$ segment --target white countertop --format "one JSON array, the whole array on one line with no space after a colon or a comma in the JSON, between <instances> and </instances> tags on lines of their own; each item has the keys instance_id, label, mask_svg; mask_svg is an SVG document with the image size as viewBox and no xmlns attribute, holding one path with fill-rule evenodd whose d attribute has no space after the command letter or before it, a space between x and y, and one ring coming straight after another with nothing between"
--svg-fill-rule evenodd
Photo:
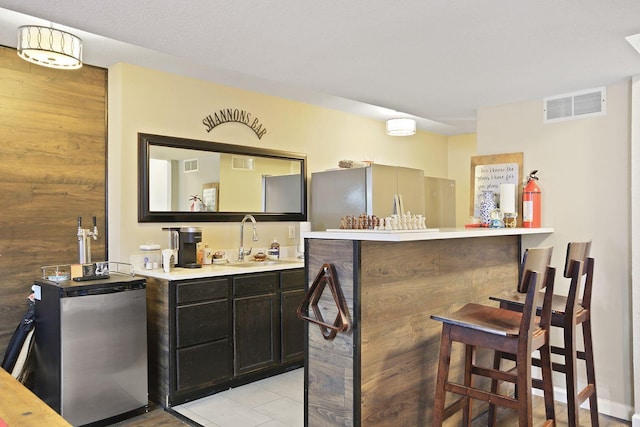
<instances>
[{"instance_id":1,"label":"white countertop","mask_svg":"<svg viewBox=\"0 0 640 427\"><path fill-rule=\"evenodd\" d=\"M265 262L250 262L250 265L246 267L242 266L233 266L232 264L210 265L204 265L200 268L191 269L189 268L173 268L169 273L165 273L162 268L148 270L146 269L134 269L135 274L140 276L168 280L182 280L204 278L242 274L293 269L305 267L303 259L287 259L280 262L273 263Z\"/></svg>"},{"instance_id":2,"label":"white countertop","mask_svg":"<svg viewBox=\"0 0 640 427\"><path fill-rule=\"evenodd\" d=\"M388 241L392 242L445 239L480 237L518 235L545 234L553 233L554 229L551 227L537 228L491 228L479 227L477 228L450 228L415 230L397 230L393 231L379 230L335 230L303 232L301 234L303 238L348 240L375 241Z\"/></svg>"}]
</instances>

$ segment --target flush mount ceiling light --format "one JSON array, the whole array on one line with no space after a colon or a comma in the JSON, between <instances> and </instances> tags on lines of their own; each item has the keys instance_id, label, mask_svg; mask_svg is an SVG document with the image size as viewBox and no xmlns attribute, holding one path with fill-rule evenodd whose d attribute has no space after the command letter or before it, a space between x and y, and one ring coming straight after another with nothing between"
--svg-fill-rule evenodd
<instances>
[{"instance_id":1,"label":"flush mount ceiling light","mask_svg":"<svg viewBox=\"0 0 640 427\"><path fill-rule=\"evenodd\" d=\"M395 119L391 119L387 120L386 125L386 131L388 135L395 136L408 136L412 135L416 133L416 123L414 119L400 118Z\"/></svg>"},{"instance_id":2,"label":"flush mount ceiling light","mask_svg":"<svg viewBox=\"0 0 640 427\"><path fill-rule=\"evenodd\" d=\"M30 62L47 67L68 70L78 69L82 67L82 43L81 39L74 35L63 31L52 28L39 26L22 26L18 28L18 41L17 52L20 57Z\"/></svg>"}]
</instances>

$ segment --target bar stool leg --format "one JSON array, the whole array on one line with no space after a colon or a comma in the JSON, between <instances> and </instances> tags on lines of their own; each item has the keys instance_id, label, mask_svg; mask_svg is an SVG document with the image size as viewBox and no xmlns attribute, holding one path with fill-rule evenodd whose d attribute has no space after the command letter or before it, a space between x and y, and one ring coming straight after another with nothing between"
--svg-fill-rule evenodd
<instances>
[{"instance_id":1,"label":"bar stool leg","mask_svg":"<svg viewBox=\"0 0 640 427\"><path fill-rule=\"evenodd\" d=\"M443 423L444 408L446 397L445 384L448 378L450 364L451 354L450 325L444 323L441 337L438 368L434 404L434 409L432 425L434 427L441 427Z\"/></svg>"},{"instance_id":2,"label":"bar stool leg","mask_svg":"<svg viewBox=\"0 0 640 427\"><path fill-rule=\"evenodd\" d=\"M465 345L465 364L464 381L464 385L471 388L473 384L472 379L472 372L473 362L475 358L475 346L469 345ZM473 399L467 398L465 406L463 408L463 425L467 427L471 427L472 415L471 417L472 403Z\"/></svg>"},{"instance_id":3,"label":"bar stool leg","mask_svg":"<svg viewBox=\"0 0 640 427\"><path fill-rule=\"evenodd\" d=\"M516 363L518 367L516 390L519 399L518 414L518 419L519 427L527 427L533 425L531 391L532 384L531 371L531 352L519 349L516 358Z\"/></svg>"},{"instance_id":4,"label":"bar stool leg","mask_svg":"<svg viewBox=\"0 0 640 427\"><path fill-rule=\"evenodd\" d=\"M577 387L576 349L575 334L575 324L565 324L564 329L564 351L567 400L568 420L570 426L579 426L579 405L576 387Z\"/></svg>"},{"instance_id":5,"label":"bar stool leg","mask_svg":"<svg viewBox=\"0 0 640 427\"><path fill-rule=\"evenodd\" d=\"M495 404L491 403L489 404L488 419L488 427L493 427L496 425L497 417L497 409ZM500 370L502 358L502 352L498 351L494 351L494 356L493 369ZM491 386L491 394L497 394L499 387L499 383L497 379L492 379Z\"/></svg>"},{"instance_id":6,"label":"bar stool leg","mask_svg":"<svg viewBox=\"0 0 640 427\"><path fill-rule=\"evenodd\" d=\"M540 353L542 376L545 407L546 420L553 420L555 426L555 414L553 390L552 377L552 366L550 349L547 344L540 349Z\"/></svg>"},{"instance_id":7,"label":"bar stool leg","mask_svg":"<svg viewBox=\"0 0 640 427\"><path fill-rule=\"evenodd\" d=\"M591 324L590 319L588 319L582 323L586 368L588 387L593 387L589 399L591 422L591 427L599 427L599 420L597 399L594 362L593 350L592 345Z\"/></svg>"}]
</instances>

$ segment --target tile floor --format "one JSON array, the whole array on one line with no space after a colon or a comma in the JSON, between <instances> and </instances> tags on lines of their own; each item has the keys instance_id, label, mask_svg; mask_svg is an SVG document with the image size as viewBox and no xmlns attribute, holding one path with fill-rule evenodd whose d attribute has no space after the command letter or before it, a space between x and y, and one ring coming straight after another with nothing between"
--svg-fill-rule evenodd
<instances>
[{"instance_id":1,"label":"tile floor","mask_svg":"<svg viewBox=\"0 0 640 427\"><path fill-rule=\"evenodd\" d=\"M171 408L176 412L205 427L299 427L304 425L304 369L300 368L286 373L222 392Z\"/></svg>"}]
</instances>

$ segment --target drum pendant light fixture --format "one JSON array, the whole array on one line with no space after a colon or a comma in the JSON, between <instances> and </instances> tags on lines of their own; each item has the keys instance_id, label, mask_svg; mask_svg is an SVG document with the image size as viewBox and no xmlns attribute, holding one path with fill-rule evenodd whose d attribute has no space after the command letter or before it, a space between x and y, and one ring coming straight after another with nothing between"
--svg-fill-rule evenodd
<instances>
[{"instance_id":1,"label":"drum pendant light fixture","mask_svg":"<svg viewBox=\"0 0 640 427\"><path fill-rule=\"evenodd\" d=\"M386 126L386 131L388 135L395 136L408 136L416 134L416 123L414 119L405 118L387 119Z\"/></svg>"},{"instance_id":2,"label":"drum pendant light fixture","mask_svg":"<svg viewBox=\"0 0 640 427\"><path fill-rule=\"evenodd\" d=\"M18 28L18 38L17 55L27 61L50 68L73 70L82 68L82 40L73 34L63 31L48 27L36 26L22 26Z\"/></svg>"}]
</instances>

